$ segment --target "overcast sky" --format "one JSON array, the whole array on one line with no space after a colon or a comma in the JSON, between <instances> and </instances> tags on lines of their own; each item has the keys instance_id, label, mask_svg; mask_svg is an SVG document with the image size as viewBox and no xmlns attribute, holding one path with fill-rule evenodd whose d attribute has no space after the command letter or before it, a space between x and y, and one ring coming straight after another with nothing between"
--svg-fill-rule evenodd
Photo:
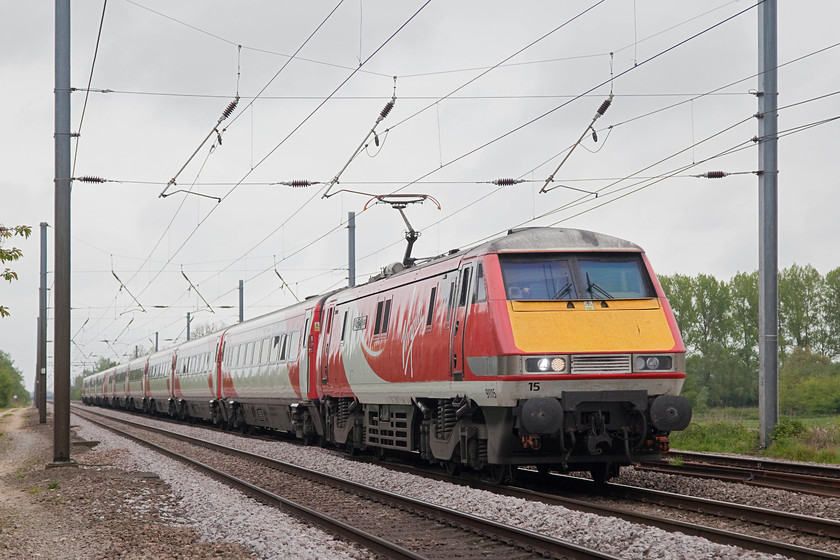
<instances>
[{"instance_id":1,"label":"overcast sky","mask_svg":"<svg viewBox=\"0 0 840 560\"><path fill-rule=\"evenodd\" d=\"M80 0L72 2L72 130L82 133L74 145L74 177L95 176L108 180L103 184L74 182L72 197L72 294L73 376L104 356L116 359L153 347L158 332L161 348L184 340L188 311L198 324L228 325L238 320L238 280L244 280L246 319L347 283L347 214L356 211L357 279L360 283L403 255L405 225L396 211L384 205L365 206L370 196L336 191L423 193L441 202L409 206L408 219L421 234L414 256L430 256L473 244L518 226L547 225L595 230L641 244L659 274L712 274L723 280L758 267L757 125L758 13L754 1L609 0L522 2L415 1L259 2L116 0L108 1L92 78L91 71L104 2ZM13 315L0 320L0 349L10 353L31 388L35 369L40 222L54 223L54 26L53 3L0 0L0 73L6 125L0 139L0 224L33 226L33 237L8 243L24 250L24 260L12 264L20 280L0 285L0 301ZM840 54L836 1L779 2L779 63L779 118L780 138L779 215L779 266L811 264L824 274L839 265L840 203L836 158L840 120L805 129L796 128L840 116ZM379 139L351 161L326 199L324 183L297 189L277 183L298 180L327 183L346 165L394 93L396 106L376 128ZM597 144L589 133L557 172L550 193L538 193L612 91L615 99L596 124ZM202 144L237 93L241 97L231 116ZM734 174L720 181L690 177L710 170ZM173 177L168 193L182 189L204 194L158 197ZM53 285L53 229L49 230L49 285ZM489 183L502 177L526 180L504 188Z\"/></svg>"}]
</instances>

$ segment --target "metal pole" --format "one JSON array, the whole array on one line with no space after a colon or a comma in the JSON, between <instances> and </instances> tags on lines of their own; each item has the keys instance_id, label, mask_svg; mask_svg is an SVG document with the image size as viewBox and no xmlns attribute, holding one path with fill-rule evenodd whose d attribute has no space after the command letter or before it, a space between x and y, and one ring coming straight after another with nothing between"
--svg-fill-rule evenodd
<instances>
[{"instance_id":1,"label":"metal pole","mask_svg":"<svg viewBox=\"0 0 840 560\"><path fill-rule=\"evenodd\" d=\"M241 324L244 320L244 281L239 279L239 321Z\"/></svg>"},{"instance_id":2,"label":"metal pole","mask_svg":"<svg viewBox=\"0 0 840 560\"><path fill-rule=\"evenodd\" d=\"M187 323L186 336L186 340L189 341L191 340L190 331L191 315L189 311L187 314Z\"/></svg>"},{"instance_id":3,"label":"metal pole","mask_svg":"<svg viewBox=\"0 0 840 560\"><path fill-rule=\"evenodd\" d=\"M47 326L47 222L40 222L41 243L40 264L39 311L37 370L37 389L36 400L39 411L39 423L46 424L46 350Z\"/></svg>"},{"instance_id":4,"label":"metal pole","mask_svg":"<svg viewBox=\"0 0 840 560\"><path fill-rule=\"evenodd\" d=\"M34 400L36 408L40 412L41 405L40 396L40 369L41 371L40 352L42 334L40 329L41 325L40 313L37 319L36 334L37 345L36 352L36 364L35 387L35 398Z\"/></svg>"},{"instance_id":5,"label":"metal pole","mask_svg":"<svg viewBox=\"0 0 840 560\"><path fill-rule=\"evenodd\" d=\"M348 215L348 272L348 285L351 287L355 286L355 212L349 212Z\"/></svg>"},{"instance_id":6,"label":"metal pole","mask_svg":"<svg viewBox=\"0 0 840 560\"><path fill-rule=\"evenodd\" d=\"M70 83L70 0L55 0L55 220L55 249L54 374L54 464L70 464L70 409L69 405L70 385L71 304L70 300L71 242L71 182L70 177L71 148L70 125L71 116Z\"/></svg>"},{"instance_id":7,"label":"metal pole","mask_svg":"<svg viewBox=\"0 0 840 560\"><path fill-rule=\"evenodd\" d=\"M771 445L771 434L778 421L778 195L778 128L777 119L778 97L777 66L777 0L766 0L758 5L759 31L759 83L758 87L759 149L759 380L759 426L760 446L765 449Z\"/></svg>"},{"instance_id":8,"label":"metal pole","mask_svg":"<svg viewBox=\"0 0 840 560\"><path fill-rule=\"evenodd\" d=\"M155 335L155 351L156 353L159 349L159 332L156 332Z\"/></svg>"}]
</instances>

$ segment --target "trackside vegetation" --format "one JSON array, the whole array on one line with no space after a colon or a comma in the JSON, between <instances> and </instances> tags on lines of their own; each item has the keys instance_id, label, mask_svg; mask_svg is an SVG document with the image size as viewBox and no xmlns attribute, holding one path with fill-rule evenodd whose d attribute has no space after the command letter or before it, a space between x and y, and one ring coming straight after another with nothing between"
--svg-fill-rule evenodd
<instances>
[{"instance_id":1,"label":"trackside vegetation","mask_svg":"<svg viewBox=\"0 0 840 560\"><path fill-rule=\"evenodd\" d=\"M30 394L25 388L22 374L16 367L10 355L0 349L0 409L12 407L27 406L30 401Z\"/></svg>"},{"instance_id":2,"label":"trackside vegetation","mask_svg":"<svg viewBox=\"0 0 840 560\"><path fill-rule=\"evenodd\" d=\"M738 273L727 281L703 274L659 276L686 343L686 382L682 394L692 402L695 417L687 430L672 434L672 447L679 449L719 452L758 453L758 274ZM793 265L779 272L779 402L781 419L772 436L773 445L761 454L798 460L840 463L840 267L822 275L812 266Z\"/></svg>"}]
</instances>

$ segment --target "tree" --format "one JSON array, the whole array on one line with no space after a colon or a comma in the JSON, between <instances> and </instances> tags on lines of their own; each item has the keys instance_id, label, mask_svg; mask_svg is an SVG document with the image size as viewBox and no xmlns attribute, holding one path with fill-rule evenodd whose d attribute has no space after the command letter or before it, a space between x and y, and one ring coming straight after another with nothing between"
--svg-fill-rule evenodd
<instances>
[{"instance_id":1,"label":"tree","mask_svg":"<svg viewBox=\"0 0 840 560\"><path fill-rule=\"evenodd\" d=\"M825 276L823 284L822 301L823 319L825 328L824 332L825 338L823 353L830 358L835 360L840 358L840 267L828 272Z\"/></svg>"},{"instance_id":2,"label":"tree","mask_svg":"<svg viewBox=\"0 0 840 560\"><path fill-rule=\"evenodd\" d=\"M4 240L8 239L14 236L21 236L27 239L31 234L31 226L25 226L5 227L0 223L0 264L19 260L23 255L22 251L15 247L8 249L4 249L2 245ZM5 266L1 276L6 280L10 282L18 278L17 273ZM0 317L9 316L8 308L0 305Z\"/></svg>"},{"instance_id":3,"label":"tree","mask_svg":"<svg viewBox=\"0 0 840 560\"><path fill-rule=\"evenodd\" d=\"M24 385L22 373L14 366L14 363L10 356L4 351L0 350L0 408L6 408L10 406L24 406L29 404L30 396Z\"/></svg>"},{"instance_id":4,"label":"tree","mask_svg":"<svg viewBox=\"0 0 840 560\"><path fill-rule=\"evenodd\" d=\"M810 348L797 347L793 350L780 371L779 397L780 395L780 408L788 414L837 414L840 410L840 364L832 364L829 358L812 352Z\"/></svg>"},{"instance_id":5,"label":"tree","mask_svg":"<svg viewBox=\"0 0 840 560\"><path fill-rule=\"evenodd\" d=\"M672 276L660 276L659 279L674 314L677 323L687 347L694 342L690 332L694 327L697 318L693 300L695 291L692 278L686 275L676 274Z\"/></svg>"},{"instance_id":6,"label":"tree","mask_svg":"<svg viewBox=\"0 0 840 560\"><path fill-rule=\"evenodd\" d=\"M823 279L817 270L811 265L801 266L794 264L781 272L779 278L779 324L780 336L779 345L783 358L792 352L794 347L803 348L807 347L818 348L822 346L824 337L820 321L820 309Z\"/></svg>"},{"instance_id":7,"label":"tree","mask_svg":"<svg viewBox=\"0 0 840 560\"><path fill-rule=\"evenodd\" d=\"M216 332L224 328L224 324L220 322L219 323L213 322L206 322L196 325L195 327L191 327L191 338L196 339Z\"/></svg>"},{"instance_id":8,"label":"tree","mask_svg":"<svg viewBox=\"0 0 840 560\"><path fill-rule=\"evenodd\" d=\"M730 310L733 347L738 349L739 357L744 367L750 371L758 371L758 273L754 272L751 274L739 273L730 280L730 287L731 303Z\"/></svg>"}]
</instances>

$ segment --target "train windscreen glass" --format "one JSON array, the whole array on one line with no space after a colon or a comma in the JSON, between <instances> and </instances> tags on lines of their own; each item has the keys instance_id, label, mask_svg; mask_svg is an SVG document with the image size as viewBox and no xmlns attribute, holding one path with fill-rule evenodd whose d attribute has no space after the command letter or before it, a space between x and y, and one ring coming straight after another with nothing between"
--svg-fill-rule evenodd
<instances>
[{"instance_id":1,"label":"train windscreen glass","mask_svg":"<svg viewBox=\"0 0 840 560\"><path fill-rule=\"evenodd\" d=\"M636 256L616 255L592 257L584 256L554 256L522 257L510 255L500 258L507 300L567 300L590 299L630 299L656 297L640 258Z\"/></svg>"}]
</instances>

